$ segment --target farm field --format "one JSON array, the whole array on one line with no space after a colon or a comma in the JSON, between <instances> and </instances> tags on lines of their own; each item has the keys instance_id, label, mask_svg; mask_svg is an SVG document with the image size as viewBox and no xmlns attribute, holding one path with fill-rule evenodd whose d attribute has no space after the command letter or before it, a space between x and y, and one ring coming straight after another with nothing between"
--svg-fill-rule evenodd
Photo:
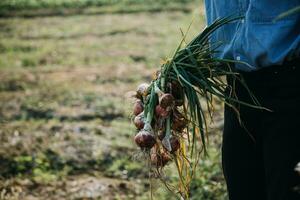
<instances>
[{"instance_id":1,"label":"farm field","mask_svg":"<svg viewBox=\"0 0 300 200\"><path fill-rule=\"evenodd\" d=\"M99 199L103 200L134 199L141 200L150 198L149 171L132 139L135 133L135 129L130 119L133 100L129 98L128 91L134 91L139 83L150 81L153 73L167 57L171 55L182 37L180 27L184 32L193 21L187 40L191 39L205 27L205 19L202 1L178 0L171 3L167 1L102 1L83 0L81 4L66 0L54 1L59 3L51 5L50 0L43 0L44 4L38 4L34 1L19 0L20 4L12 5L6 0L0 3L1 16L0 21L0 173L0 199L42 200L47 199ZM191 191L191 199L216 200L227 200L220 161L220 146L223 121L223 105L216 101L215 123L210 124L210 134L209 157L202 158ZM177 199L173 194L166 190L158 180L151 180L155 199ZM172 182L176 182L176 172L172 164L167 167L166 174Z\"/></svg>"}]
</instances>

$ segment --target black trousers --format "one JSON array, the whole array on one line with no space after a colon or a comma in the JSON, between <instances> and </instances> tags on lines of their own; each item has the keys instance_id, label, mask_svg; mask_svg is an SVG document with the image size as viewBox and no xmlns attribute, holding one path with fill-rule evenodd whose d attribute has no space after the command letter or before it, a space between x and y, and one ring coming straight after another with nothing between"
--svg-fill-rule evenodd
<instances>
[{"instance_id":1,"label":"black trousers","mask_svg":"<svg viewBox=\"0 0 300 200\"><path fill-rule=\"evenodd\" d=\"M295 172L294 168L300 160L300 61L297 60L287 63L283 66L274 66L261 70L242 74L249 88L258 99L261 105L272 110L272 112L252 108L245 106L240 106L240 113L242 121L242 126L239 122L235 111L229 107L225 106L225 120L223 137L222 156L222 160L223 170L227 185L230 200L300 200L300 190L295 191L295 187L300 185L300 178L299 174ZM245 88L240 84L237 81L235 85L237 95L240 100L247 102L252 102ZM227 80L232 83L233 80Z\"/></svg>"}]
</instances>

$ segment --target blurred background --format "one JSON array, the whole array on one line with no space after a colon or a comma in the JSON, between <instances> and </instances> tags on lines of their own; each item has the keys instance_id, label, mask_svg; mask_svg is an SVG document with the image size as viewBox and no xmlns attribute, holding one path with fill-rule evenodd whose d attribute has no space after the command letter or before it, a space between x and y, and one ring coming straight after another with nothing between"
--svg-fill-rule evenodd
<instances>
[{"instance_id":1,"label":"blurred background","mask_svg":"<svg viewBox=\"0 0 300 200\"><path fill-rule=\"evenodd\" d=\"M24 200L65 199L101 199L105 200L116 199L149 199L150 186L148 177L149 169L139 157L139 151L132 139L135 133L135 129L130 120L132 101L126 94L135 89L140 82L150 82L153 73L168 56L172 53L182 37L180 30L186 31L189 25L193 21L188 37L190 39L200 32L205 26L204 6L202 0L27 0L0 0L0 199L20 199ZM220 163L220 136L223 123L222 105L216 101L215 123L210 125L209 139L210 137L209 157L201 159L196 176L191 188L191 199L219 200L227 199ZM159 181L153 180L155 199L176 199L172 193L168 192ZM177 183L176 171L171 163L165 171L169 181Z\"/></svg>"}]
</instances>

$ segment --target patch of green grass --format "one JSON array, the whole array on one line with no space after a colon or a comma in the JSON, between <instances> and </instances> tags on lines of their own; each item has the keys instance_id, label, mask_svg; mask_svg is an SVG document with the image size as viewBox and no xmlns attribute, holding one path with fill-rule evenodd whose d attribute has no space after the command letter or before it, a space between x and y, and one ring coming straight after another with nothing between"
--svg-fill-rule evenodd
<instances>
[{"instance_id":1,"label":"patch of green grass","mask_svg":"<svg viewBox=\"0 0 300 200\"><path fill-rule=\"evenodd\" d=\"M144 4L157 3L163 5L167 5L171 2L167 0L74 0L22 0L2 0L0 4L0 7L10 9L29 9L46 8L69 7L77 7L98 6L111 5L120 4L125 5L140 4ZM173 0L173 2L184 3L192 2L194 0Z\"/></svg>"},{"instance_id":2,"label":"patch of green grass","mask_svg":"<svg viewBox=\"0 0 300 200\"><path fill-rule=\"evenodd\" d=\"M165 0L12 0L2 0L0 3L0 10L1 16L28 16L51 15L62 15L78 13L90 14L101 13L128 13L144 11L150 11L175 10L187 10L187 5L196 1L194 0L175 0L171 1Z\"/></svg>"},{"instance_id":3,"label":"patch of green grass","mask_svg":"<svg viewBox=\"0 0 300 200\"><path fill-rule=\"evenodd\" d=\"M43 182L43 183L52 181L57 180L62 173L66 174L64 161L60 158L58 154L48 149L44 152L40 152L35 155L22 155L16 156L12 158L6 158L2 157L1 160L7 166L9 166L9 168L3 171L1 170L0 176L8 178L12 176L32 176L33 179L39 182Z\"/></svg>"},{"instance_id":4,"label":"patch of green grass","mask_svg":"<svg viewBox=\"0 0 300 200\"><path fill-rule=\"evenodd\" d=\"M130 178L139 176L142 174L147 175L147 169L140 163L136 161L134 161L128 157L122 157L124 158L120 158L113 161L111 165L106 169L105 173L106 175L115 177L124 178L130 177Z\"/></svg>"}]
</instances>

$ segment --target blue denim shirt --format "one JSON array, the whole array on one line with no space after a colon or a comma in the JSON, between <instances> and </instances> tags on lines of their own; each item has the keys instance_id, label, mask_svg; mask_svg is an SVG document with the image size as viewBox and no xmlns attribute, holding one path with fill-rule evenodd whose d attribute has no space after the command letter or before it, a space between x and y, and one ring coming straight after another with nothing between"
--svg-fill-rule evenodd
<instances>
[{"instance_id":1,"label":"blue denim shirt","mask_svg":"<svg viewBox=\"0 0 300 200\"><path fill-rule=\"evenodd\" d=\"M299 57L300 53L300 14L294 14L282 19L274 21L275 18L282 13L290 9L300 5L300 0L205 0L207 20L208 24L211 24L215 19L232 15L240 15L244 16L244 19L225 25L216 31L212 36L211 41L222 41L224 45L220 47L218 57L239 60L248 63L250 66L242 64L236 64L236 68L243 71L250 71L257 70L263 67L267 67L273 65L281 65L285 59L293 57Z\"/></svg>"}]
</instances>

